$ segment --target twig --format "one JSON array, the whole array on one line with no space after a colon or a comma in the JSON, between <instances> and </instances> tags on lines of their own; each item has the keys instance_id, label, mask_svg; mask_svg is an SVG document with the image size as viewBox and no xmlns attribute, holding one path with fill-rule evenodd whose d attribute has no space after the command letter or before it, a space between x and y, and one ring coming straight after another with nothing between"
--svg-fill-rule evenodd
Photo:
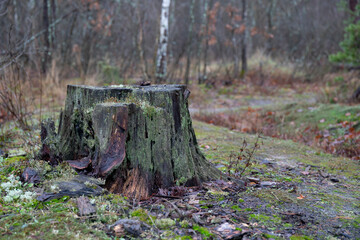
<instances>
[{"instance_id":1,"label":"twig","mask_svg":"<svg viewBox=\"0 0 360 240\"><path fill-rule=\"evenodd\" d=\"M178 214L179 214L180 218L184 217L184 213L174 204L168 200L167 199L163 199L167 202L170 203Z\"/></svg>"}]
</instances>

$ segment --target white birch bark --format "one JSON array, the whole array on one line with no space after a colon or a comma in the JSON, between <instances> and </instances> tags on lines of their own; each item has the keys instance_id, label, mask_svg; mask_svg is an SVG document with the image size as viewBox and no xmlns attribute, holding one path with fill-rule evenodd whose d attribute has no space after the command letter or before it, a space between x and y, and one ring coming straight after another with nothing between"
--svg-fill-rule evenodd
<instances>
[{"instance_id":1,"label":"white birch bark","mask_svg":"<svg viewBox=\"0 0 360 240\"><path fill-rule=\"evenodd\" d=\"M166 59L167 53L168 35L169 17L169 9L171 1L172 0L163 0L162 2L162 6L160 24L160 33L159 44L157 53L156 70L156 74L157 82L161 82L165 80L167 69L167 63Z\"/></svg>"}]
</instances>

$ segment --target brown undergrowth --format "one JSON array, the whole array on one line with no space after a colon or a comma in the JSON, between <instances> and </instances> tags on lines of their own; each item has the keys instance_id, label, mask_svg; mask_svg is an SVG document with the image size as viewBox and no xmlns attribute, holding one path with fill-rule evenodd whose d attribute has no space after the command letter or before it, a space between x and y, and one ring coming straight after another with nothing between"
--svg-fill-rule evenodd
<instances>
[{"instance_id":1,"label":"brown undergrowth","mask_svg":"<svg viewBox=\"0 0 360 240\"><path fill-rule=\"evenodd\" d=\"M290 139L296 142L303 143L310 146L319 147L329 153L343 156L359 160L360 158L360 151L358 147L360 144L360 132L353 127L356 122L341 122L336 126L345 133L336 137L328 131L330 130L320 130L319 128L308 125L304 125L304 127L297 128L292 131L284 130L283 125L284 118L280 116L277 116L276 112L269 111L265 112L261 109L254 109L249 107L247 111L242 113L231 112L229 113L215 113L207 114L195 113L193 116L194 119L216 125L226 127L232 130L236 130L241 132L254 134L261 133L266 136L282 139Z\"/></svg>"},{"instance_id":2,"label":"brown undergrowth","mask_svg":"<svg viewBox=\"0 0 360 240\"><path fill-rule=\"evenodd\" d=\"M355 159L360 159L360 128L359 117L360 111L356 104L357 99L353 98L353 93L359 81L359 73L354 71L350 72L341 72L324 74L318 81L310 81L304 73L297 71L295 67L287 69L267 58L260 56L260 60L254 61L245 78L241 80L234 80L231 86L226 86L227 80L222 81L220 76L216 80L212 79L209 85L201 87L195 86L192 93L196 96L191 99L193 107L199 109L192 114L193 118L202 121L216 125L223 126L236 131L255 134L260 132L264 135L282 139L289 139L311 146L319 147L327 152ZM260 99L271 99L263 106L253 106L250 101ZM302 117L302 111L307 112L307 118ZM309 96L314 99L309 104ZM313 115L308 113L316 109ZM343 109L349 109L348 113ZM276 101L271 102L276 97ZM285 105L288 100L288 106Z\"/></svg>"}]
</instances>

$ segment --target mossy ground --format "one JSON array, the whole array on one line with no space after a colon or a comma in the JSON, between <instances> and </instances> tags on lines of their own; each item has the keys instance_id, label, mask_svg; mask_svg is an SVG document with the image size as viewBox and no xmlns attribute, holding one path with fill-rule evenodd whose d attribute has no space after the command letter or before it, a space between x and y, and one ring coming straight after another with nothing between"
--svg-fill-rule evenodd
<instances>
[{"instance_id":1,"label":"mossy ground","mask_svg":"<svg viewBox=\"0 0 360 240\"><path fill-rule=\"evenodd\" d=\"M55 238L68 239L109 239L113 238L106 228L120 218L130 218L142 220L152 228L143 233L142 238L159 236L164 239L191 239L198 234L204 239L221 238L216 233L215 228L225 221L223 217L228 216L234 224L246 223L252 232L249 236L279 239L317 239L334 237L342 240L344 233L354 238L358 237L359 219L359 166L356 162L326 154L318 154L314 149L289 141L265 138L260 150L255 154L252 164L246 171L245 176L259 178L260 182L269 181L278 183L273 187L261 187L250 184L245 192L232 192L210 189L200 191L195 196L201 200L196 204L185 208L197 212L208 213L209 222L201 226L190 217L180 217L167 201L139 204L118 195L110 194L92 198L97 207L97 215L90 217L79 217L74 199L65 198L51 201L45 204L35 201L28 203L6 203L1 201L0 235L2 239L25 239L30 237L51 239ZM227 165L231 152L239 150L243 139L247 140L250 146L255 140L256 136L241 133L195 121L194 125L202 150L210 161L217 165ZM26 160L22 159L16 162L12 161L1 168L1 174L5 177L11 173L20 174L21 170L30 163ZM51 181L70 171L63 165L63 168L44 168ZM329 174L340 182L333 182L328 178L320 177L316 170L321 170L324 175ZM348 161L348 167L339 166L328 167L329 163ZM181 201L172 201L181 209ZM309 174L301 174L310 166ZM215 213L221 213L218 217L210 217ZM170 213L165 217L164 212Z\"/></svg>"},{"instance_id":2,"label":"mossy ground","mask_svg":"<svg viewBox=\"0 0 360 240\"><path fill-rule=\"evenodd\" d=\"M0 196L0 239L116 239L108 227L122 217L141 220L150 227L136 238L151 239L222 239L216 228L226 222L236 225L236 231L242 232L251 239L343 239L347 238L359 239L360 215L360 162L325 153L321 150L288 140L263 137L261 147L255 154L243 176L259 179L260 185L247 180L247 191L240 192L204 185L203 189L195 189L183 198L166 200L157 197L144 203L118 195L110 194L90 198L97 208L96 215L88 217L79 217L75 200L67 197L45 203L35 201L20 203L12 203L4 202L2 192ZM70 178L77 174L64 165L53 168L45 163L30 161L33 156L34 149L38 149L39 133L28 134L17 129L2 132L2 138L11 143L10 148L25 152L26 156L17 156L5 159L0 167L0 180L5 181L10 174L19 176L26 166L37 168L45 178L44 182L37 186L27 187L27 190L40 191L55 181ZM240 152L244 138L250 148L256 140L256 135L247 134L200 122L194 120L193 124L200 147L209 161L225 172L229 172L230 155ZM321 105L310 111L308 103L287 105L280 99L274 101L270 99L247 97L244 101L258 106L266 102L278 103L268 107L267 111L276 109L285 113L290 110L283 124L293 122L300 125L305 119L313 121L319 127L325 129L341 121L357 121L358 106L346 107L339 105ZM236 172L244 166L244 162L240 161L230 171ZM25 145L24 136L31 136L32 146ZM274 185L260 186L262 182L272 182ZM284 95L292 95L291 91L283 90ZM135 236L125 235L129 240ZM230 89L224 89L227 95ZM236 100L237 95L231 97Z\"/></svg>"}]
</instances>

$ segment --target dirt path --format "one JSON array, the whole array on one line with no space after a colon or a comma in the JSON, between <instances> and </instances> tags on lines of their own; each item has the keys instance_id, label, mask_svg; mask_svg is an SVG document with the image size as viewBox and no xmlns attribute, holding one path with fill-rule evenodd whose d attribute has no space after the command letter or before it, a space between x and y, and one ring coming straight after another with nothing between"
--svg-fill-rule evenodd
<instances>
[{"instance_id":1,"label":"dirt path","mask_svg":"<svg viewBox=\"0 0 360 240\"><path fill-rule=\"evenodd\" d=\"M302 97L300 95L294 96L282 96L278 97L272 96L257 96L235 95L230 98L225 95L219 95L211 101L211 104L204 104L204 106L196 106L196 104L190 105L189 109L190 113L217 113L242 110L249 107L254 108L260 108L273 105L281 105L292 104L300 102L304 103L313 104L317 101L313 94L309 94Z\"/></svg>"},{"instance_id":2,"label":"dirt path","mask_svg":"<svg viewBox=\"0 0 360 240\"><path fill-rule=\"evenodd\" d=\"M289 238L293 236L302 236L294 239L307 239L306 237L317 239L360 239L360 204L359 164L345 158L338 158L322 153L317 149L310 148L293 142L269 138L264 138L264 144L256 155L253 164L245 174L248 180L248 189L243 193L237 195L245 200L232 209L239 209L235 212L245 220L252 232L249 236L253 237L259 235L271 238ZM230 131L224 128L212 126L197 122L195 125L199 141L202 145L208 159L221 167L227 165L229 160L229 153L240 148L243 138L250 143L254 141L255 136Z\"/></svg>"}]
</instances>

